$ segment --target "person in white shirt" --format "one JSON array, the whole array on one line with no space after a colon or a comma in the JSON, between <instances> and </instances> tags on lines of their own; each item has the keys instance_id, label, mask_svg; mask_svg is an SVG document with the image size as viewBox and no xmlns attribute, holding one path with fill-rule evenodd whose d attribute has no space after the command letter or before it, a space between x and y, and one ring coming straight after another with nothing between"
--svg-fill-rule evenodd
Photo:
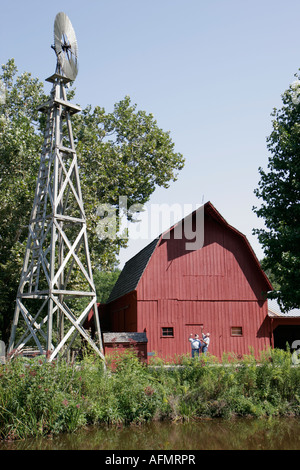
<instances>
[{"instance_id":1,"label":"person in white shirt","mask_svg":"<svg viewBox=\"0 0 300 470\"><path fill-rule=\"evenodd\" d=\"M191 343L191 353L192 357L196 357L194 356L197 355L199 356L201 349L202 345L198 334L195 334L194 338L193 339L193 335L191 332L189 339L189 340Z\"/></svg>"},{"instance_id":2,"label":"person in white shirt","mask_svg":"<svg viewBox=\"0 0 300 470\"><path fill-rule=\"evenodd\" d=\"M205 333L207 334L202 333L202 338L204 345L203 343L202 349L202 353L206 354L207 350L208 352L208 347L210 343L210 333Z\"/></svg>"}]
</instances>

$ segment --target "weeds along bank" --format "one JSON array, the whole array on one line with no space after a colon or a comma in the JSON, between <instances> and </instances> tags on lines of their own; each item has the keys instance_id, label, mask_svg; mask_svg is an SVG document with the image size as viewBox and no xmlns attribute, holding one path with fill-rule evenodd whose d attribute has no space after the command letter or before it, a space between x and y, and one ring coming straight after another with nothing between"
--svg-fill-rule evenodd
<instances>
[{"instance_id":1,"label":"weeds along bank","mask_svg":"<svg viewBox=\"0 0 300 470\"><path fill-rule=\"evenodd\" d=\"M229 356L220 363L217 359L211 356L195 359L185 356L179 357L176 363L169 368L161 361L157 360L147 367L141 363L133 353L129 352L115 357L113 369L109 364L105 372L102 362L92 356L87 356L79 363L72 365L61 362L45 363L39 358L28 360L18 358L0 367L0 439L23 438L33 436L55 434L62 432L72 432L86 425L143 423L152 420L182 420L219 417L228 418L239 416L250 416L254 417L300 415L300 366L293 366L290 353L280 350L271 350L262 354L258 361L251 355L241 360Z\"/></svg>"}]
</instances>

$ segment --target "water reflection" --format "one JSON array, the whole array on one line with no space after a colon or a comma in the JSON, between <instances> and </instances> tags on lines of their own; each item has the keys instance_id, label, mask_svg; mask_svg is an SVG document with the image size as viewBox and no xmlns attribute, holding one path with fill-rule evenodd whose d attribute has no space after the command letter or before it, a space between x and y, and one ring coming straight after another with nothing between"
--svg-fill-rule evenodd
<instances>
[{"instance_id":1,"label":"water reflection","mask_svg":"<svg viewBox=\"0 0 300 470\"><path fill-rule=\"evenodd\" d=\"M300 450L300 419L273 419L268 420L256 419L242 419L231 421L216 419L174 424L162 422L151 423L140 426L120 427L122 428L111 427L89 428L73 434L66 434L50 439L38 438L21 441L0 443L0 450Z\"/></svg>"}]
</instances>

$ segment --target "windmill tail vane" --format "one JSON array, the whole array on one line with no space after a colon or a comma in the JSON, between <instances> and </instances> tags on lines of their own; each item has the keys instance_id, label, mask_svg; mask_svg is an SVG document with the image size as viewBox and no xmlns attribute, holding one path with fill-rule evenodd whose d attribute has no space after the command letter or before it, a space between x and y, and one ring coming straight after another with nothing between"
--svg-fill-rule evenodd
<instances>
[{"instance_id":1,"label":"windmill tail vane","mask_svg":"<svg viewBox=\"0 0 300 470\"><path fill-rule=\"evenodd\" d=\"M11 357L33 345L39 354L44 354L48 361L67 354L78 340L87 342L100 358L104 361L100 324L97 309L97 301L88 244L87 227L80 182L77 157L72 130L71 116L80 111L80 107L68 101L65 88L77 75L77 44L75 34L69 19L65 14L59 13L55 20L55 50L59 57L66 52L72 52L76 60L70 55L69 60L65 54L62 60L58 59L60 66L52 76L45 80L53 84L49 101L39 106L39 110L47 115L46 125L34 200L28 228L28 238L16 301L16 305L8 349L8 353ZM84 322L92 310L95 321L95 335L93 338L84 327ZM58 41L65 41L69 37L70 50L61 50Z\"/></svg>"}]
</instances>

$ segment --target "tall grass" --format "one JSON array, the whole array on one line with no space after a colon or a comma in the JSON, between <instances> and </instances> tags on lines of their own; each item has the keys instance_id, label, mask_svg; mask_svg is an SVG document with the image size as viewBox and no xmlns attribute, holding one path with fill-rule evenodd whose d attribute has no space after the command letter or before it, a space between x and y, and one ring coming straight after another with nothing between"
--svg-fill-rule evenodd
<instances>
[{"instance_id":1,"label":"tall grass","mask_svg":"<svg viewBox=\"0 0 300 470\"><path fill-rule=\"evenodd\" d=\"M28 360L18 358L0 367L0 437L4 439L72 432L86 425L95 424L126 424L165 419L181 420L218 417L229 418L236 416L253 416L257 417L272 416L300 415L300 367L292 365L290 353L279 350L272 350L262 353L258 361L252 354L240 360L232 355L223 358L221 362L211 356L194 359L184 356L178 358L176 363L167 367L162 361L155 359L148 367L141 363L132 351L115 356L113 369L109 363L105 371L100 360L88 354L80 363L71 365L64 362L45 363L39 358Z\"/></svg>"}]
</instances>

